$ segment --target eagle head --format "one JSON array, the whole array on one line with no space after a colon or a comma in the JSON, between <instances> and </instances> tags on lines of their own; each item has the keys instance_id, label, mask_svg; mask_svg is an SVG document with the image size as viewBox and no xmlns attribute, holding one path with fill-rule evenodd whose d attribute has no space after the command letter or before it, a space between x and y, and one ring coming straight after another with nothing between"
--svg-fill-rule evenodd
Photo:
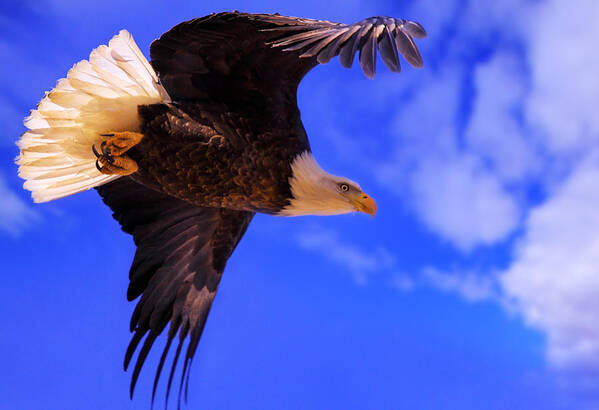
<instances>
[{"instance_id":1,"label":"eagle head","mask_svg":"<svg viewBox=\"0 0 599 410\"><path fill-rule=\"evenodd\" d=\"M363 192L359 184L346 178L329 174L320 167L310 151L304 151L295 158L291 164L292 175L289 179L290 188L292 195L289 204L278 214L285 216L312 215L332 215L356 212L363 212L372 216L376 215L377 207L376 202L369 196Z\"/></svg>"}]
</instances>

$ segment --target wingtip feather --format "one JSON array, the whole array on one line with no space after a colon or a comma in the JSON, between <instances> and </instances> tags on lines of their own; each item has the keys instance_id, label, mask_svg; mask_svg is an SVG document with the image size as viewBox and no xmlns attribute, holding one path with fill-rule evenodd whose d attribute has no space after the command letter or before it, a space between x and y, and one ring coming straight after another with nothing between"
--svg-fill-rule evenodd
<instances>
[{"instance_id":1,"label":"wingtip feather","mask_svg":"<svg viewBox=\"0 0 599 410\"><path fill-rule=\"evenodd\" d=\"M284 52L300 51L300 58L316 57L317 62L323 64L329 62L334 56L339 55L341 65L346 68L351 68L357 51L360 51L359 61L365 76L371 79L376 75L376 55L378 49L385 64L392 72L401 72L401 67L398 56L400 52L409 64L417 68L423 67L422 58L413 39L426 37L426 32L420 24L412 21L387 17L373 17L351 25L344 25L329 23L331 26L313 25L300 32L285 36L266 44L272 47L283 47ZM288 27L268 29L287 32Z\"/></svg>"}]
</instances>

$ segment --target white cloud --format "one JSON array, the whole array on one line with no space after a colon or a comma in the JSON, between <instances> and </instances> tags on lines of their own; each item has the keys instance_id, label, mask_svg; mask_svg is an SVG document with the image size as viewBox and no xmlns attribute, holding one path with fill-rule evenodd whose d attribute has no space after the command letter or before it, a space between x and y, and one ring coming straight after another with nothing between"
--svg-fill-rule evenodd
<instances>
[{"instance_id":1,"label":"white cloud","mask_svg":"<svg viewBox=\"0 0 599 410\"><path fill-rule=\"evenodd\" d=\"M39 220L39 215L32 208L19 198L7 184L3 176L0 173L0 229L13 236L18 236L26 228L31 224Z\"/></svg>"},{"instance_id":2,"label":"white cloud","mask_svg":"<svg viewBox=\"0 0 599 410\"><path fill-rule=\"evenodd\" d=\"M465 134L470 149L477 155L484 159L489 161L491 170L496 173L503 181L512 182L518 182L538 174L541 167L541 159L526 132L527 131L517 115L522 110L522 101L526 94L526 72L521 58L517 56L514 52L502 49L496 52L489 61L478 65L474 73L474 83L476 94L473 103L473 110Z\"/></svg>"},{"instance_id":3,"label":"white cloud","mask_svg":"<svg viewBox=\"0 0 599 410\"><path fill-rule=\"evenodd\" d=\"M578 376L567 383L582 388L588 379L596 382L599 375L599 327L596 319L599 315L599 153L599 117L596 112L599 105L599 56L596 52L595 39L599 38L599 28L595 23L599 18L599 4L593 0L568 3L556 0L537 3L531 11L527 32L524 40L530 73L529 90L523 101L524 120L531 131L529 138L534 137L551 155L551 161L546 160L545 169L565 174L567 178L555 179L544 174L539 180L547 186L548 198L544 203L531 211L524 226L524 233L516 249L513 262L500 277L505 295L530 325L542 330L547 334L547 358L555 368L568 373L577 372Z\"/></svg>"},{"instance_id":4,"label":"white cloud","mask_svg":"<svg viewBox=\"0 0 599 410\"><path fill-rule=\"evenodd\" d=\"M577 368L593 367L599 370L599 328L597 320L599 312L599 160L595 158L581 165L551 199L531 213L526 223L526 233L520 242L514 262L502 276L504 290L529 324L545 331L548 336L548 359L558 367Z\"/></svg>"},{"instance_id":5,"label":"white cloud","mask_svg":"<svg viewBox=\"0 0 599 410\"><path fill-rule=\"evenodd\" d=\"M441 290L458 292L468 300L494 298L503 303L506 297L529 324L548 333L547 358L560 370L584 369L587 373L583 380L595 380L599 370L599 213L599 162L595 153L599 144L599 55L595 41L599 36L599 4L595 0L526 2L507 0L489 4L473 1L465 3L444 2L440 9L434 1L424 0L414 4L431 36L422 43L425 56L433 51L433 67L424 70L425 81L414 88L414 96L408 107L400 107L392 124L396 139L388 160L377 169L379 181L408 203L429 229L464 251L483 244L496 244L520 226L523 232L512 263L501 275L491 272L486 275L447 273L425 268L421 277L407 281L399 277L400 288L409 289L423 283ZM526 198L531 183L540 186L547 198L544 204L532 209ZM471 51L482 44L488 55L482 59Z\"/></svg>"},{"instance_id":6,"label":"white cloud","mask_svg":"<svg viewBox=\"0 0 599 410\"><path fill-rule=\"evenodd\" d=\"M481 157L460 147L456 127L456 120L460 104L461 70L455 67L448 66L440 74L431 76L409 105L400 111L392 124L397 146L391 158L376 167L379 181L408 203L427 227L462 250L467 251L481 244L491 244L508 236L519 223L520 211L515 199L503 186L499 177L485 168Z\"/></svg>"},{"instance_id":7,"label":"white cloud","mask_svg":"<svg viewBox=\"0 0 599 410\"><path fill-rule=\"evenodd\" d=\"M444 60L439 68L429 68L421 74L427 78L413 90L414 96L409 105L399 107L392 125L396 135L395 146L388 160L376 168L379 182L392 189L411 206L427 227L465 252L481 245L497 244L515 231L528 208L525 199L531 182L546 190L559 182L577 160L583 157L593 144L599 144L599 117L595 114L599 103L599 56L591 39L599 38L599 29L593 22L599 18L599 5L591 1L575 4L553 1L539 3L507 0L484 6L474 0L466 3L445 2L441 12L424 0L415 4L415 15L421 16L431 36L422 42L425 51L441 51ZM483 61L472 50L482 46L491 52Z\"/></svg>"},{"instance_id":8,"label":"white cloud","mask_svg":"<svg viewBox=\"0 0 599 410\"><path fill-rule=\"evenodd\" d=\"M565 155L585 152L589 146L599 144L599 116L596 111L599 106L599 58L596 41L599 37L599 3L593 0L583 0L572 2L554 0L538 4L535 10L534 17L530 19L530 29L528 34L529 62L532 75L532 91L527 102L527 120L543 132L544 141L554 153Z\"/></svg>"},{"instance_id":9,"label":"white cloud","mask_svg":"<svg viewBox=\"0 0 599 410\"><path fill-rule=\"evenodd\" d=\"M394 265L395 261L391 253L383 247L377 247L370 251L363 250L352 244L344 242L332 232L319 229L317 230L304 231L297 235L298 244L305 249L318 252L334 263L348 269L357 283L362 284L366 283L368 276L386 269L388 269Z\"/></svg>"},{"instance_id":10,"label":"white cloud","mask_svg":"<svg viewBox=\"0 0 599 410\"><path fill-rule=\"evenodd\" d=\"M413 174L412 188L416 206L424 222L435 230L441 237L453 241L456 246L463 250L467 251L480 244L492 244L498 240L507 236L518 224L520 211L516 202L501 186L496 176L478 167L473 157L463 155L447 159L442 157L424 159Z\"/></svg>"}]
</instances>

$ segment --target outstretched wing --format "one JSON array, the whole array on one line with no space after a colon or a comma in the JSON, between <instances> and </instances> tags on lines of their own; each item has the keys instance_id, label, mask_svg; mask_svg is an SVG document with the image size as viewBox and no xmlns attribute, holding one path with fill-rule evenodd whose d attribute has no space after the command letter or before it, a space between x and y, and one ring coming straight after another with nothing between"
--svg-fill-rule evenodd
<instances>
[{"instance_id":1,"label":"outstretched wing","mask_svg":"<svg viewBox=\"0 0 599 410\"><path fill-rule=\"evenodd\" d=\"M170 96L175 100L212 98L217 101L234 104L235 100L262 100L256 95L264 95L267 102L285 102L293 96L301 79L308 71L319 63L325 63L338 54L344 67L350 67L358 50L360 63L365 75L371 78L375 76L377 49L385 63L394 73L401 70L399 54L403 55L410 64L416 67L422 66L422 59L413 38L423 38L426 34L420 24L411 21L386 17L372 17L351 25L276 15L227 12L210 15L179 24L152 43L150 52L153 65Z\"/></svg>"},{"instance_id":2,"label":"outstretched wing","mask_svg":"<svg viewBox=\"0 0 599 410\"><path fill-rule=\"evenodd\" d=\"M351 68L356 53L359 49L359 60L363 71L367 77L374 78L376 71L376 57L378 49L384 62L391 71L400 73L401 69L398 52L413 66L418 68L423 66L422 58L413 38L423 38L427 35L421 24L411 21L388 17L379 16L366 19L350 25L326 22L316 22L308 29L304 26L300 29L296 26L289 26L284 29L294 33L269 43L273 47L284 47L282 51L302 51L299 58L310 58L315 57L318 63L327 63L334 57L339 55L342 65L347 68ZM268 29L275 32L284 30L282 28Z\"/></svg>"},{"instance_id":3,"label":"outstretched wing","mask_svg":"<svg viewBox=\"0 0 599 410\"><path fill-rule=\"evenodd\" d=\"M121 178L113 182L97 188L104 202L112 209L114 218L119 222L123 230L133 236L137 249L129 274L130 282L126 298L133 300L141 295L131 319L131 330L134 334L127 350L124 364L126 370L133 355L145 335L145 340L139 352L133 372L130 390L132 396L142 366L155 340L170 322L166 344L156 372L152 397L153 401L160 375L171 344L178 332L178 344L168 379L167 400L176 367L185 339L189 336L189 342L185 356L180 384L179 401L181 397L181 389L198 343L226 263L248 226L254 214L249 212L199 207L149 189L127 178Z\"/></svg>"}]
</instances>

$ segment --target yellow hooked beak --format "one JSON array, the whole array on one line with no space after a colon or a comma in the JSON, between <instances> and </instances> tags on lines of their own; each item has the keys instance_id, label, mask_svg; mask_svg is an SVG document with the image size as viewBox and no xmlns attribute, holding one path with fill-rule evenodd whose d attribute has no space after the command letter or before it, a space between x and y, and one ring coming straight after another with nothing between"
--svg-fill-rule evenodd
<instances>
[{"instance_id":1,"label":"yellow hooked beak","mask_svg":"<svg viewBox=\"0 0 599 410\"><path fill-rule=\"evenodd\" d=\"M362 192L360 192L355 195L351 195L350 199L357 210L364 213L368 214L373 217L377 211L377 205L375 201L369 196Z\"/></svg>"}]
</instances>

